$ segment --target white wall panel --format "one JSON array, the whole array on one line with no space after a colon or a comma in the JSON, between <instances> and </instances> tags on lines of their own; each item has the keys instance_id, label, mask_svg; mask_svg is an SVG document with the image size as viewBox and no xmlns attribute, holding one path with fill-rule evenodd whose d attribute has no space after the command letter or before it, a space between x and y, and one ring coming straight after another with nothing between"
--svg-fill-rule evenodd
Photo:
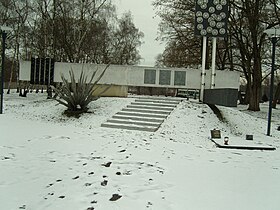
<instances>
[{"instance_id":1,"label":"white wall panel","mask_svg":"<svg viewBox=\"0 0 280 210\"><path fill-rule=\"evenodd\" d=\"M201 77L201 71L197 69L175 68L164 68L146 67L140 66L118 65L110 65L106 71L103 77L98 84L109 84L131 86L139 86L160 87L179 88L200 89ZM101 73L106 66L107 65L93 64L86 64L68 63L56 62L54 72L54 82L61 82L61 75L63 74L69 81L69 71L73 70L76 79L78 79L81 72L83 71L88 77L89 80L93 72L97 71L95 78L97 78ZM216 82L215 88L232 88L239 89L240 79L240 73L238 72L217 70L216 73L215 84ZM30 80L31 61L20 61L20 80L26 81ZM144 75L145 69L156 70L156 83L151 85L149 84L144 84ZM174 86L175 71L186 71L186 86ZM171 80L170 85L160 85L159 76L161 70L166 70L171 71ZM207 70L205 80L205 88L208 89L210 88L211 71Z\"/></svg>"}]
</instances>

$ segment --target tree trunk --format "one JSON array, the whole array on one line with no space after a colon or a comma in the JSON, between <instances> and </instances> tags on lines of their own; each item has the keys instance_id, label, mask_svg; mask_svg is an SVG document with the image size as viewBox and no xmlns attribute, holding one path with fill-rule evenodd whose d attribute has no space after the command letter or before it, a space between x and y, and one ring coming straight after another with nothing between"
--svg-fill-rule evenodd
<instances>
[{"instance_id":1,"label":"tree trunk","mask_svg":"<svg viewBox=\"0 0 280 210\"><path fill-rule=\"evenodd\" d=\"M252 89L251 90L251 95L249 103L249 107L248 110L255 111L260 111L259 103L261 88L256 86L259 86L257 85L253 85Z\"/></svg>"},{"instance_id":2,"label":"tree trunk","mask_svg":"<svg viewBox=\"0 0 280 210\"><path fill-rule=\"evenodd\" d=\"M252 92L251 87L251 82L249 81L247 81L248 84L246 86L246 90L244 99L244 103L242 104L247 105L250 103L251 93Z\"/></svg>"},{"instance_id":3,"label":"tree trunk","mask_svg":"<svg viewBox=\"0 0 280 210\"><path fill-rule=\"evenodd\" d=\"M257 29L257 22L254 20L251 21L254 23L254 27L250 28L252 38L253 46L252 52L253 56L253 69L252 75L253 79L251 96L248 110L255 111L260 111L260 107L259 104L261 96L262 73L261 64L261 46L262 38L260 41L258 40ZM259 8L258 3L260 2L256 1L256 6L254 14L256 14L257 15L259 11L256 9Z\"/></svg>"},{"instance_id":4,"label":"tree trunk","mask_svg":"<svg viewBox=\"0 0 280 210\"><path fill-rule=\"evenodd\" d=\"M248 110L255 111L260 111L260 107L259 104L261 96L261 90L262 78L260 62L260 57L256 56L254 59L254 61L253 78L252 85L248 88L252 89L250 91L251 94L250 97Z\"/></svg>"},{"instance_id":5,"label":"tree trunk","mask_svg":"<svg viewBox=\"0 0 280 210\"><path fill-rule=\"evenodd\" d=\"M277 102L280 98L280 82L279 82L276 89L275 96L274 94L274 99L272 104L272 108L276 109L276 106Z\"/></svg>"},{"instance_id":6,"label":"tree trunk","mask_svg":"<svg viewBox=\"0 0 280 210\"><path fill-rule=\"evenodd\" d=\"M15 57L14 55L12 62L11 69L11 71L9 80L7 94L10 94L10 90L13 76L14 69Z\"/></svg>"}]
</instances>

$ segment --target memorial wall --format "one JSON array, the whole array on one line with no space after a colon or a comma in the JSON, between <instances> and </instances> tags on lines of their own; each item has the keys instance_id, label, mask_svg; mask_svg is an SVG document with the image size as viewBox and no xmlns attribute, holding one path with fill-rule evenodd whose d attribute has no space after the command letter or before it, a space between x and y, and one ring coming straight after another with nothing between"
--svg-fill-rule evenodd
<instances>
[{"instance_id":1,"label":"memorial wall","mask_svg":"<svg viewBox=\"0 0 280 210\"><path fill-rule=\"evenodd\" d=\"M118 65L110 65L99 83L100 84L127 86L154 87L177 88L200 89L201 77L201 70L197 69L183 68L161 68L140 66ZM76 79L78 79L80 74L82 71L90 78L93 72L97 71L95 77L97 78L102 72L105 69L106 65L98 64L85 64L69 63L46 61L40 59L35 61L35 65L30 61L20 61L20 68L19 77L20 81L27 81L33 84L39 84L43 85L61 82L61 74L69 80L69 71L73 71ZM239 72L223 70L217 70L215 80L215 88L228 88L239 89L240 79L240 74ZM205 89L210 89L211 71L206 70Z\"/></svg>"}]
</instances>

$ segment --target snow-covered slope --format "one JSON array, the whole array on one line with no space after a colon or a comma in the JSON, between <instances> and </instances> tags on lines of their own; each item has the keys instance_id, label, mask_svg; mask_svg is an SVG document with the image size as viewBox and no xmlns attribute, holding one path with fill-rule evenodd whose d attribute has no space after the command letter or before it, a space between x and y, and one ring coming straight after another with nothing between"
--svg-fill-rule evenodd
<instances>
[{"instance_id":1,"label":"snow-covered slope","mask_svg":"<svg viewBox=\"0 0 280 210\"><path fill-rule=\"evenodd\" d=\"M4 112L0 117L0 209L7 210L23 209L34 210L89 210L93 209L100 210L141 210L145 209L168 210L202 209L213 210L233 210L264 209L275 210L280 208L279 196L280 192L280 159L279 148L280 131L275 130L280 124L279 110L273 110L272 138L266 136L266 117L267 105L263 104L263 112L255 113L245 111L246 107L231 108L219 107L228 122L224 124L218 120L209 107L196 101L184 101L175 109L155 133L103 128L99 126L124 107L132 102L135 98L102 98L90 104L90 113L82 115L79 119L66 117L62 115L64 107L59 105L54 101L47 100L45 94L28 94L28 98L21 98L15 94L5 95ZM269 145L274 146L278 150L268 152L260 151L226 150L216 148L209 139L210 131L215 128L221 130L223 136L228 136L231 144L246 144ZM248 143L245 139L245 134L254 134L254 140Z\"/></svg>"}]
</instances>

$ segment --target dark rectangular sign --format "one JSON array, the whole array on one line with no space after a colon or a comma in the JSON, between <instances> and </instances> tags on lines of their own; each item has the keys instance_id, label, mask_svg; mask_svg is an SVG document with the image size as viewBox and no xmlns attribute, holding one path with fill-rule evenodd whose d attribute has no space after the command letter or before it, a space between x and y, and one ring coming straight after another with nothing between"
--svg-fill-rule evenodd
<instances>
[{"instance_id":1,"label":"dark rectangular sign","mask_svg":"<svg viewBox=\"0 0 280 210\"><path fill-rule=\"evenodd\" d=\"M48 58L31 58L31 65L30 80L30 84L45 85L49 85L53 84L54 80L54 66L55 62L54 59Z\"/></svg>"}]
</instances>

